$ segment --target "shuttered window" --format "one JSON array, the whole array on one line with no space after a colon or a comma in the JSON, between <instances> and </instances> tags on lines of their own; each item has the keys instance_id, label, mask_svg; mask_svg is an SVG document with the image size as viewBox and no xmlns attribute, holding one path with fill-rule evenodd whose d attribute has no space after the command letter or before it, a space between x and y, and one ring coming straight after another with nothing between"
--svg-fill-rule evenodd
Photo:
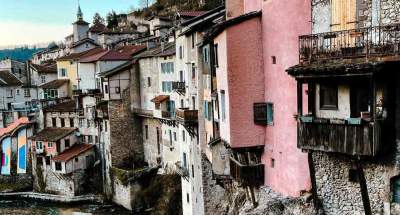
<instances>
[{"instance_id":1,"label":"shuttered window","mask_svg":"<svg viewBox=\"0 0 400 215\"><path fill-rule=\"evenodd\" d=\"M357 0L331 0L331 30L334 31L339 31L344 30L355 29L357 21L356 10Z\"/></svg>"},{"instance_id":2,"label":"shuttered window","mask_svg":"<svg viewBox=\"0 0 400 215\"><path fill-rule=\"evenodd\" d=\"M273 103L255 103L253 107L254 117L254 122L255 124L264 125L273 125Z\"/></svg>"}]
</instances>

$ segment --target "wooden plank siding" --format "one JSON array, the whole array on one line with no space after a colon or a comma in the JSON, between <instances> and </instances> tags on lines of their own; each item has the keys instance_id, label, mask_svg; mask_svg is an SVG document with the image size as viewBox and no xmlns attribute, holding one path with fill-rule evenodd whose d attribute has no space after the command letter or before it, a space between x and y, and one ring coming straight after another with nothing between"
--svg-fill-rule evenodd
<instances>
[{"instance_id":1,"label":"wooden plank siding","mask_svg":"<svg viewBox=\"0 0 400 215\"><path fill-rule=\"evenodd\" d=\"M349 155L366 156L375 156L382 147L381 138L381 121L375 122L364 123L360 125L341 124L326 122L299 122L298 130L299 134L298 147L302 149L328 152L341 153Z\"/></svg>"}]
</instances>

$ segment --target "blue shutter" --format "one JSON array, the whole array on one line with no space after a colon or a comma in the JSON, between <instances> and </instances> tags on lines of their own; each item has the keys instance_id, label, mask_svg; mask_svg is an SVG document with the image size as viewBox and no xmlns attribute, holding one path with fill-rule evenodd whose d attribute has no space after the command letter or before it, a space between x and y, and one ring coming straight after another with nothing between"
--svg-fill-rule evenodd
<instances>
[{"instance_id":1,"label":"blue shutter","mask_svg":"<svg viewBox=\"0 0 400 215\"><path fill-rule=\"evenodd\" d=\"M267 123L269 124L273 124L273 103L267 103Z\"/></svg>"}]
</instances>

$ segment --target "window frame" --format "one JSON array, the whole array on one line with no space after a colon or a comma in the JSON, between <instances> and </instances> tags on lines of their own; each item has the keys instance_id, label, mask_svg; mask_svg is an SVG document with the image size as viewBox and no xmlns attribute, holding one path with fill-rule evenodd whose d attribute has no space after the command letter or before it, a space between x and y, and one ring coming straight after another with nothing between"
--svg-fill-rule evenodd
<instances>
[{"instance_id":1,"label":"window frame","mask_svg":"<svg viewBox=\"0 0 400 215\"><path fill-rule=\"evenodd\" d=\"M339 106L338 105L338 85L329 83L330 84L320 84L319 87L319 104L320 110L338 110ZM332 98L336 98L335 99L333 102L333 104L324 104L325 100L326 92L327 94L329 90L333 90L335 91L329 93L333 93Z\"/></svg>"}]
</instances>

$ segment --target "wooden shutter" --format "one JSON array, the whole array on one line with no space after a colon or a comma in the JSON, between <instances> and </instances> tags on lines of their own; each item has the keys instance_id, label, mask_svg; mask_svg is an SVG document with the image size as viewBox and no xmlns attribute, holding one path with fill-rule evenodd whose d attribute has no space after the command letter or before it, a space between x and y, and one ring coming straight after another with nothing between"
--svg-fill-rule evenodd
<instances>
[{"instance_id":1,"label":"wooden shutter","mask_svg":"<svg viewBox=\"0 0 400 215\"><path fill-rule=\"evenodd\" d=\"M355 29L357 20L356 12L357 6L357 0L331 0L331 30L334 31L339 31L344 30Z\"/></svg>"}]
</instances>

